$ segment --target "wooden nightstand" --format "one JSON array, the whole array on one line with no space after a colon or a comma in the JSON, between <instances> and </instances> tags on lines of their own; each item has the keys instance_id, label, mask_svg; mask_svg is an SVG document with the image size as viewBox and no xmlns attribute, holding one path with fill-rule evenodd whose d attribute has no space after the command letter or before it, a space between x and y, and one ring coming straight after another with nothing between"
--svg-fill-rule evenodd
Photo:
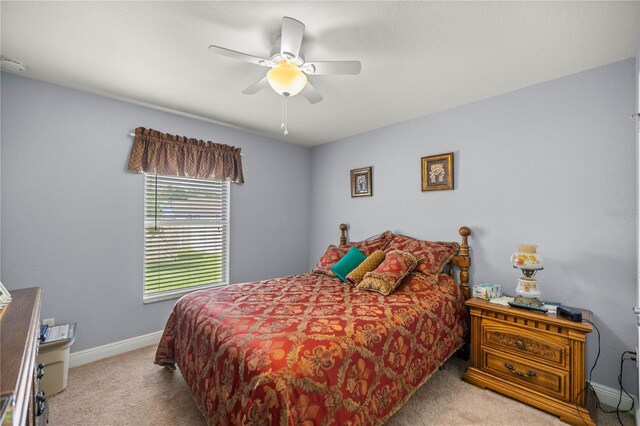
<instances>
[{"instance_id":1,"label":"wooden nightstand","mask_svg":"<svg viewBox=\"0 0 640 426\"><path fill-rule=\"evenodd\" d=\"M562 421L577 425L595 425L595 399L590 389L585 389L585 335L593 330L588 323L579 323L557 318L555 314L545 314L493 304L479 299L471 299L466 302L471 314L471 364L461 379L482 388L488 388L559 416ZM590 319L590 311L583 311L583 319Z\"/></svg>"}]
</instances>

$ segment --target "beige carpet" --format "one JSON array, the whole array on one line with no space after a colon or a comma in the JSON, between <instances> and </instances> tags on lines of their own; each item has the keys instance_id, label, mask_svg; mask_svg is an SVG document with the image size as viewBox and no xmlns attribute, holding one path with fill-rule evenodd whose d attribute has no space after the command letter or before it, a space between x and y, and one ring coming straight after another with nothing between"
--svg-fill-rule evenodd
<instances>
[{"instance_id":1,"label":"beige carpet","mask_svg":"<svg viewBox=\"0 0 640 426\"><path fill-rule=\"evenodd\" d=\"M50 426L97 425L202 425L207 424L192 399L184 381L178 371L172 372L152 364L156 347L148 347L69 370L68 389L61 393L48 399L50 407ZM388 421L387 425L397 426L406 425L537 425L563 424L557 418L546 413L490 391L480 389L461 381L460 377L467 363L459 359L453 359L445 364L445 369L435 373L427 383ZM615 415L598 412L599 425L617 425ZM624 414L623 421L626 426L634 425L632 415Z\"/></svg>"}]
</instances>

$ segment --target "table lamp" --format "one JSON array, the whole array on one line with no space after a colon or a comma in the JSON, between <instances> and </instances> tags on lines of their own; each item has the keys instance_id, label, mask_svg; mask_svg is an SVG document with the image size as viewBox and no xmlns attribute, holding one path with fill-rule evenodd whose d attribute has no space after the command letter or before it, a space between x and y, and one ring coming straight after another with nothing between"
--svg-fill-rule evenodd
<instances>
[{"instance_id":1,"label":"table lamp","mask_svg":"<svg viewBox=\"0 0 640 426\"><path fill-rule=\"evenodd\" d=\"M519 295L527 298L534 299L541 303L537 298L541 296L540 287L538 281L533 278L538 270L543 270L543 264L542 259L537 254L537 246L530 244L522 244L518 246L518 251L510 256L513 267L521 270L524 276L518 279L516 291Z\"/></svg>"}]
</instances>

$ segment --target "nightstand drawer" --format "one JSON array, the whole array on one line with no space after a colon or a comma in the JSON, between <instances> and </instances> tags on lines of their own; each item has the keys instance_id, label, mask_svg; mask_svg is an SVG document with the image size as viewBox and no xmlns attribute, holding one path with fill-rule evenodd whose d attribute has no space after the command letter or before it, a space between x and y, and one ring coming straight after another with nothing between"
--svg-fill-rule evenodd
<instances>
[{"instance_id":1,"label":"nightstand drawer","mask_svg":"<svg viewBox=\"0 0 640 426\"><path fill-rule=\"evenodd\" d=\"M532 331L520 326L518 327L483 319L481 333L481 345L501 350L505 350L524 357L563 368L569 368L570 347L567 339L560 336L553 336L540 332Z\"/></svg>"},{"instance_id":2,"label":"nightstand drawer","mask_svg":"<svg viewBox=\"0 0 640 426\"><path fill-rule=\"evenodd\" d=\"M511 382L520 384L525 386L565 400L569 399L568 379L569 375L569 371L559 370L522 359L512 357L508 354L496 351L483 347L481 354L481 369L496 376L501 377Z\"/></svg>"}]
</instances>

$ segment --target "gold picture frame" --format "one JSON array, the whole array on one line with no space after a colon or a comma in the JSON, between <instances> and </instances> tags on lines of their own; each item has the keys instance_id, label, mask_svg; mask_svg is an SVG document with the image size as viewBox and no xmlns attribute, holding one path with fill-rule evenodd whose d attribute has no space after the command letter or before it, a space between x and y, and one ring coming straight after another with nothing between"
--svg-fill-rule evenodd
<instances>
[{"instance_id":1,"label":"gold picture frame","mask_svg":"<svg viewBox=\"0 0 640 426\"><path fill-rule=\"evenodd\" d=\"M421 172L422 191L447 190L454 190L454 175L453 152L444 154L421 157Z\"/></svg>"},{"instance_id":2,"label":"gold picture frame","mask_svg":"<svg viewBox=\"0 0 640 426\"><path fill-rule=\"evenodd\" d=\"M372 196L372 167L366 167L364 168L354 169L350 171L351 190L351 198L358 197Z\"/></svg>"}]
</instances>

